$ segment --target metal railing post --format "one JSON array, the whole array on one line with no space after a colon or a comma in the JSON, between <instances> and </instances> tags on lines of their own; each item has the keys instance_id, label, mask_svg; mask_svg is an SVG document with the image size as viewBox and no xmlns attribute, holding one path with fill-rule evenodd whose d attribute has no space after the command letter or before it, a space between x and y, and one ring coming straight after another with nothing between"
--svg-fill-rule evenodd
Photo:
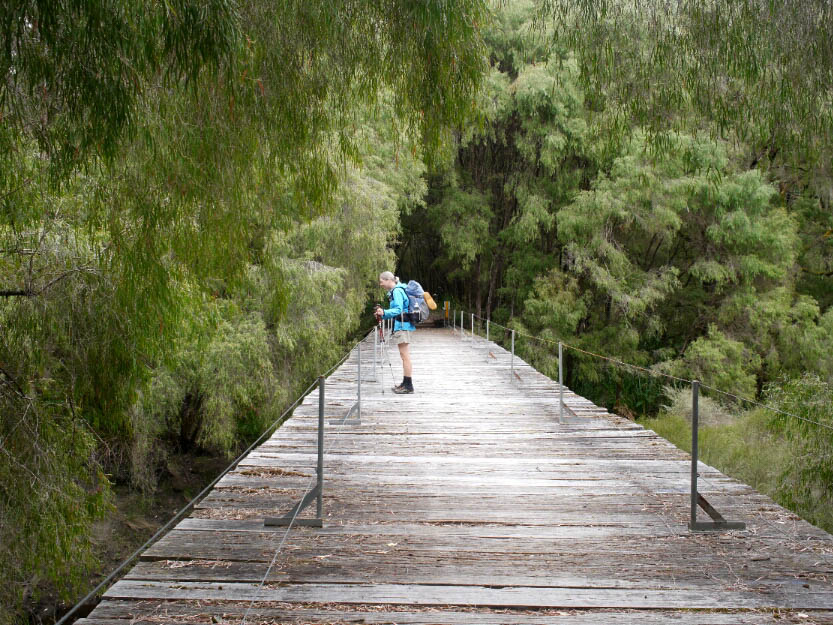
<instances>
[{"instance_id":1,"label":"metal railing post","mask_svg":"<svg viewBox=\"0 0 833 625\"><path fill-rule=\"evenodd\" d=\"M373 335L374 333L374 349L373 372L373 381L377 381L377 353L379 340L378 333L378 328L374 328Z\"/></svg>"},{"instance_id":2,"label":"metal railing post","mask_svg":"<svg viewBox=\"0 0 833 625\"><path fill-rule=\"evenodd\" d=\"M361 400L362 371L362 356L361 341L359 341L358 346L358 372L357 379L358 377L357 391L358 419L361 420L362 411Z\"/></svg>"},{"instance_id":3,"label":"metal railing post","mask_svg":"<svg viewBox=\"0 0 833 625\"><path fill-rule=\"evenodd\" d=\"M515 331L513 328L511 336L511 366L510 379L514 379L514 366L515 344Z\"/></svg>"},{"instance_id":4,"label":"metal railing post","mask_svg":"<svg viewBox=\"0 0 833 625\"><path fill-rule=\"evenodd\" d=\"M472 341L472 345L474 345L475 335L474 318L475 316L473 312L471 315L471 321Z\"/></svg>"},{"instance_id":5,"label":"metal railing post","mask_svg":"<svg viewBox=\"0 0 833 625\"><path fill-rule=\"evenodd\" d=\"M490 324L490 320L488 319L487 318L486 325L486 340L488 344L489 338Z\"/></svg>"},{"instance_id":6,"label":"metal railing post","mask_svg":"<svg viewBox=\"0 0 833 625\"><path fill-rule=\"evenodd\" d=\"M461 339L464 335L464 311L461 310L461 320L460 325Z\"/></svg>"},{"instance_id":7,"label":"metal railing post","mask_svg":"<svg viewBox=\"0 0 833 625\"><path fill-rule=\"evenodd\" d=\"M697 481L698 475L697 471L698 465L698 436L699 414L699 381L695 379L692 383L692 423L691 456L692 461L691 468L691 490L690 513L690 527L695 527L697 521L698 491Z\"/></svg>"},{"instance_id":8,"label":"metal railing post","mask_svg":"<svg viewBox=\"0 0 833 625\"><path fill-rule=\"evenodd\" d=\"M452 328L453 332L456 331L456 309L453 309L452 320Z\"/></svg>"},{"instance_id":9,"label":"metal railing post","mask_svg":"<svg viewBox=\"0 0 833 625\"><path fill-rule=\"evenodd\" d=\"M690 519L689 528L693 531L704 531L737 529L741 530L746 528L746 523L737 521L727 521L698 491L699 433L699 387L701 383L697 380L692 380L692 427L691 456L692 460L691 469L691 488ZM713 521L697 522L697 510L698 506L703 508Z\"/></svg>"},{"instance_id":10,"label":"metal railing post","mask_svg":"<svg viewBox=\"0 0 833 625\"><path fill-rule=\"evenodd\" d=\"M318 488L316 508L316 519L323 519L323 465L324 443L324 423L325 401L325 376L319 376L319 403L318 436L317 477L318 484Z\"/></svg>"},{"instance_id":11,"label":"metal railing post","mask_svg":"<svg viewBox=\"0 0 833 625\"><path fill-rule=\"evenodd\" d=\"M559 403L559 424L563 423L563 409L564 405L563 394L563 357L562 344L559 340L558 349L558 362L559 384L559 390L560 394Z\"/></svg>"}]
</instances>

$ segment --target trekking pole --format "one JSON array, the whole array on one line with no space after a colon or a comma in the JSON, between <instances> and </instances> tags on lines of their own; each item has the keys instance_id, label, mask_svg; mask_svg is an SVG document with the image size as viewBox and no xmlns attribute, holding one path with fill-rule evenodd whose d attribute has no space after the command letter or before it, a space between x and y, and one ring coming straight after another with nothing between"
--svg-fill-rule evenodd
<instances>
[{"instance_id":1,"label":"trekking pole","mask_svg":"<svg viewBox=\"0 0 833 625\"><path fill-rule=\"evenodd\" d=\"M383 326L383 322L380 318L379 323L379 329L381 342L380 345L380 353L382 356L382 361L387 360L390 369L392 382L395 386L395 378L387 347L387 341L385 340ZM382 392L384 396L384 370L383 365L380 366L381 372L381 378Z\"/></svg>"},{"instance_id":2,"label":"trekking pole","mask_svg":"<svg viewBox=\"0 0 833 625\"><path fill-rule=\"evenodd\" d=\"M373 367L373 381L376 381L377 360L378 338L378 332L375 328L373 333L374 337L374 344Z\"/></svg>"}]
</instances>

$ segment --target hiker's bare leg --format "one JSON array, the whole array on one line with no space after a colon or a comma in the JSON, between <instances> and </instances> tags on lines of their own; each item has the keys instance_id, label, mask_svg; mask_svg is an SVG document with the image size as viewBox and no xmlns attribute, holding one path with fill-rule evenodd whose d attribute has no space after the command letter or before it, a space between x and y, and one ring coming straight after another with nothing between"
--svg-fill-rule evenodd
<instances>
[{"instance_id":1,"label":"hiker's bare leg","mask_svg":"<svg viewBox=\"0 0 833 625\"><path fill-rule=\"evenodd\" d=\"M408 343L400 343L398 346L403 366L403 373L404 377L411 377L412 373L412 368Z\"/></svg>"}]
</instances>

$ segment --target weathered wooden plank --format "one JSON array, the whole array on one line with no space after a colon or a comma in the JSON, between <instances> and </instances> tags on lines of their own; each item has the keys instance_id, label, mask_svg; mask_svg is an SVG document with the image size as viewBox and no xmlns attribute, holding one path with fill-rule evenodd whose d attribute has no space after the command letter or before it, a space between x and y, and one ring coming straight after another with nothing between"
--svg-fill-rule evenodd
<instances>
[{"instance_id":1,"label":"weathered wooden plank","mask_svg":"<svg viewBox=\"0 0 833 625\"><path fill-rule=\"evenodd\" d=\"M442 470L449 468L463 466L475 467L482 470L525 467L529 471L537 471L547 467L556 467L589 465L611 471L622 471L634 465L627 460L611 459L607 457L589 459L586 453L582 462L575 459L552 456L522 457L475 457L437 454L431 455L409 455L406 449L404 454L343 454L338 456L338 463L343 466L377 464L381 463L387 466L404 465L426 465L432 470ZM265 453L250 457L239 465L242 467L262 465L266 466L287 466L313 457L314 453ZM646 459L639 464L647 469L680 472L682 461ZM697 467L707 474L721 475L716 470L701 462Z\"/></svg>"},{"instance_id":2,"label":"weathered wooden plank","mask_svg":"<svg viewBox=\"0 0 833 625\"><path fill-rule=\"evenodd\" d=\"M382 525L329 527L329 531L301 528L292 530L292 540L284 547L287 552L313 544L318 550L327 544L332 550L365 548L371 550L390 548L410 553L416 550L447 552L457 555L464 552L521 554L530 552L545 558L549 554L623 553L634 551L643 554L645 560L652 556L701 554L711 558L710 550L728 545L736 549L721 555L728 559L737 556L743 561L756 554L777 554L786 558L802 554L804 550L812 550L813 540L807 540L799 552L783 549L784 537L776 532L732 535L708 534L691 536L684 528L653 526L648 530L638 526L598 526L591 529L586 526L523 526L426 526L398 523ZM145 551L145 557L167 557L188 555L187 549L201 549L201 558L212 549L232 550L239 549L262 550L270 555L286 533L285 529L261 527L260 531L236 531L212 532L178 529L169 533ZM812 568L831 569L833 564L822 559ZM781 563L772 563L769 567L776 569ZM821 547L830 544L815 540Z\"/></svg>"},{"instance_id":3,"label":"weathered wooden plank","mask_svg":"<svg viewBox=\"0 0 833 625\"><path fill-rule=\"evenodd\" d=\"M125 578L130 580L217 582L243 582L258 583L266 576L266 581L287 583L366 583L423 584L457 586L473 586L591 588L636 588L673 589L681 586L722 589L729 584L723 579L704 582L702 576L670 577L675 572L673 568L641 567L631 573L640 573L639 579L610 576L616 571L588 571L582 576L553 573L552 563L536 561L531 564L524 563L523 574L516 573L523 557L483 558L479 560L444 559L438 564L437 557L409 558L405 567L400 556L377 555L369 565L365 558L345 558L330 553L283 559L269 570L267 562L234 562L218 560L163 560L139 563ZM767 584L787 582L784 578ZM815 589L820 590L821 583L814 583Z\"/></svg>"},{"instance_id":4,"label":"weathered wooden plank","mask_svg":"<svg viewBox=\"0 0 833 625\"><path fill-rule=\"evenodd\" d=\"M710 590L706 592L683 589L598 589L566 588L449 586L390 584L295 584L207 583L178 581L173 583L148 581L120 580L104 594L106 598L229 600L242 601L248 600L326 603L411 605L418 606L480 606L499 607L598 608L675 609L694 607L700 609L740 609L783 608L830 609L830 593L805 592L799 595L772 592L763 593Z\"/></svg>"},{"instance_id":5,"label":"weathered wooden plank","mask_svg":"<svg viewBox=\"0 0 833 625\"><path fill-rule=\"evenodd\" d=\"M316 623L327 625L362 624L396 625L503 625L510 623L517 625L550 625L554 623L568 623L572 625L620 625L624 623L637 623L643 625L781 625L798 622L813 624L833 622L833 612L814 611L801 617L797 614L784 611L688 611L590 611L540 609L533 612L514 609L489 610L480 608L470 608L464 612L445 609L425 608L421 611L405 608L381 610L375 605L333 606L326 609L311 609L304 605L285 604L276 606L259 602L252 605L243 602L147 601L106 600L95 610L96 617L78 620L78 625L124 625L128 620L135 625L157 625L161 623L241 623L244 613L249 610L248 622L294 625Z\"/></svg>"},{"instance_id":6,"label":"weathered wooden plank","mask_svg":"<svg viewBox=\"0 0 833 625\"><path fill-rule=\"evenodd\" d=\"M528 494L552 494L560 488L591 489L609 493L638 490L642 491L647 480L641 477L636 480L627 475L616 477L603 474L579 473L550 473L536 472L535 477L526 476L522 473L494 473L489 475L488 482L484 483L482 474L474 473L443 475L432 474L416 476L408 473L393 475L383 471L372 472L364 470L350 473L334 470L326 474L329 482L339 485L349 483L351 488L361 491L371 491L375 493L382 489L391 494L406 490L414 491L419 485L426 494L432 489L448 492L449 488L458 488L462 491L474 494L485 491L496 492L522 492ZM268 477L243 476L235 474L225 476L215 488L220 491L238 491L247 492L253 489L288 488L298 489L307 487L312 476ZM686 492L690 484L683 475L664 474L652 476L650 480L654 492ZM717 479L707 484L699 491L705 494L710 493L755 494L754 490L745 485L722 479Z\"/></svg>"},{"instance_id":7,"label":"weathered wooden plank","mask_svg":"<svg viewBox=\"0 0 833 625\"><path fill-rule=\"evenodd\" d=\"M479 524L416 524L399 521L383 523L363 524L336 522L314 530L307 528L296 528L300 539L307 532L320 536L345 534L380 535L388 537L399 536L442 535L446 536L512 538L535 540L573 539L578 536L604 538L612 535L629 536L684 536L694 539L685 525L673 526L658 518L654 523L642 525L624 524L593 525L586 523L571 525L551 523L547 525L501 525ZM265 528L261 519L243 520L208 519L190 517L183 520L175 527L175 531L284 533L284 528ZM765 523L749 534L761 539L784 540L783 532ZM696 539L710 538L714 534L704 534Z\"/></svg>"},{"instance_id":8,"label":"weathered wooden plank","mask_svg":"<svg viewBox=\"0 0 833 625\"><path fill-rule=\"evenodd\" d=\"M752 562L748 568L741 561L719 562L705 558L686 560L689 569L682 569L676 561L633 563L633 553L611 559L609 565L575 567L580 558L542 558L528 554L485 554L481 556L460 554L438 558L437 554L415 552L404 557L393 550L366 551L352 554L320 549L316 551L288 553L269 567L272 561L262 557L260 562L215 560L161 560L140 562L125 578L135 580L221 582L245 582L258 583L262 580L286 583L380 583L461 586L607 589L612 588L695 589L701 592L719 591L744 585L761 592L791 590L798 595L808 592L830 592L830 585L821 578L830 573L822 570L813 577L796 578L789 567L797 562L782 562L782 571L771 571L768 562ZM568 572L578 567L578 575Z\"/></svg>"}]
</instances>

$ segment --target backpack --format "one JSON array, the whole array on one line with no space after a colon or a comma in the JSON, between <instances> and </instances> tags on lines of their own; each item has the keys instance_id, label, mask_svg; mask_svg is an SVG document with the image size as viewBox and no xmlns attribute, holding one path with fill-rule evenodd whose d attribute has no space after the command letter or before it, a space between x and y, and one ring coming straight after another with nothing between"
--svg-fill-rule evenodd
<instances>
[{"instance_id":1,"label":"backpack","mask_svg":"<svg viewBox=\"0 0 833 625\"><path fill-rule=\"evenodd\" d=\"M421 285L413 279L405 285L398 283L395 288L402 288L407 296L409 305L409 310L401 315L401 320L410 322L416 324L421 322L427 320L430 312L428 302L426 302L425 293Z\"/></svg>"}]
</instances>

